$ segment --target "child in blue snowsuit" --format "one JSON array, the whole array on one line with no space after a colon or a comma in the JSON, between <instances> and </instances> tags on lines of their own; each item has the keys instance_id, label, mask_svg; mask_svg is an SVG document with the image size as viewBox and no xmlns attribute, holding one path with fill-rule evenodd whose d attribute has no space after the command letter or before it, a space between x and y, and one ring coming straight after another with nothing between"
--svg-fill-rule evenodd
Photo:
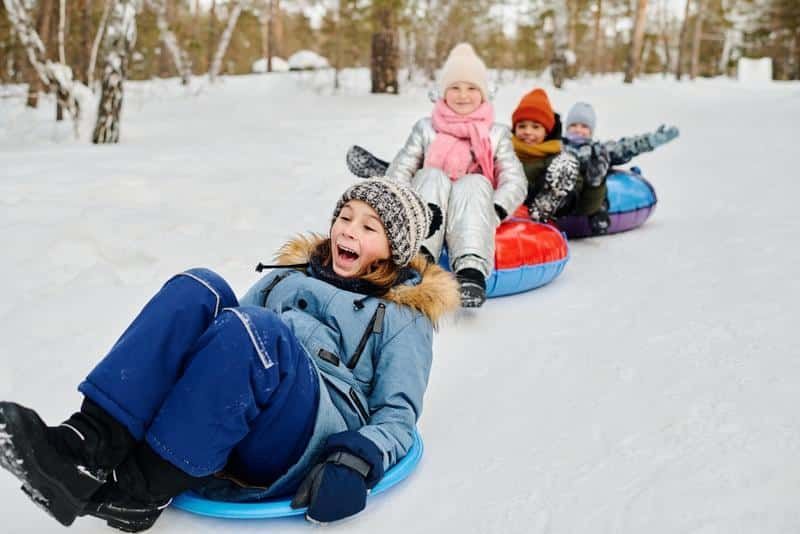
<instances>
[{"instance_id":1,"label":"child in blue snowsuit","mask_svg":"<svg viewBox=\"0 0 800 534\"><path fill-rule=\"evenodd\" d=\"M150 528L174 496L191 488L209 497L239 501L294 495L292 507L308 507L308 520L330 523L363 510L368 490L410 449L431 366L433 326L444 313L460 306L458 286L453 277L418 254L421 244L442 222L411 188L381 178L362 181L346 190L335 208L329 237L300 237L286 244L277 258L279 266L260 280L239 301L222 277L206 269L190 269L171 278L153 297L78 389L86 396L80 410L59 426L47 427L34 411L11 402L0 402L0 464L22 481L25 493L65 526L81 515L97 516L118 529L134 532Z\"/></svg>"},{"instance_id":2,"label":"child in blue snowsuit","mask_svg":"<svg viewBox=\"0 0 800 534\"><path fill-rule=\"evenodd\" d=\"M565 122L566 132L563 138L564 151L575 156L579 163L579 179L573 193L569 195L566 204L558 211L562 214L588 215L593 234L600 235L607 233L610 222L606 197L606 177L611 167L627 163L634 157L642 153L651 151L679 136L677 127L662 125L654 132L630 137L624 137L616 141L599 141L593 140L596 124L596 113L592 106L585 102L577 102L569 111Z\"/></svg>"}]
</instances>

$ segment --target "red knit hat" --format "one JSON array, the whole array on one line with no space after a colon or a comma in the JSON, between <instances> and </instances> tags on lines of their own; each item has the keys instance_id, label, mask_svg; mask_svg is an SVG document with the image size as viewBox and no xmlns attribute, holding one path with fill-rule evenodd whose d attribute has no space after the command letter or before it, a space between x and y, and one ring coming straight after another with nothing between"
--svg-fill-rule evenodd
<instances>
[{"instance_id":1,"label":"red knit hat","mask_svg":"<svg viewBox=\"0 0 800 534\"><path fill-rule=\"evenodd\" d=\"M537 88L525 95L523 97L512 115L512 129L519 122L523 120L529 120L537 122L544 126L548 133L552 130L555 124L555 116L548 97L545 91L541 88Z\"/></svg>"}]
</instances>

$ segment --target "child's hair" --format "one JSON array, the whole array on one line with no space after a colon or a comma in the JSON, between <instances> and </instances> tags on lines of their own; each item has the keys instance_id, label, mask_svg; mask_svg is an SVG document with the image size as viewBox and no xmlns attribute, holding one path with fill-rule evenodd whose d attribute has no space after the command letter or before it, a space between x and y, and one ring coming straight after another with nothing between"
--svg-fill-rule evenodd
<instances>
[{"instance_id":1,"label":"child's hair","mask_svg":"<svg viewBox=\"0 0 800 534\"><path fill-rule=\"evenodd\" d=\"M366 267L366 272L360 273L356 277L371 283L385 292L392 288L397 283L401 269L393 262L391 258L377 260L370 265ZM312 254L312 261L317 261L322 265L326 267L330 266L332 262L332 251L330 238L326 238L318 244Z\"/></svg>"}]
</instances>

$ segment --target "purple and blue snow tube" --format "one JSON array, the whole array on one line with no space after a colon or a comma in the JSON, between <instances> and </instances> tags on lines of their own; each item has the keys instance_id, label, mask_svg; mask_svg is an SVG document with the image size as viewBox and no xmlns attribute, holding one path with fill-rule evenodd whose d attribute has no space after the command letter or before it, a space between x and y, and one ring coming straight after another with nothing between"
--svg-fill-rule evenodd
<instances>
[{"instance_id":1,"label":"purple and blue snow tube","mask_svg":"<svg viewBox=\"0 0 800 534\"><path fill-rule=\"evenodd\" d=\"M613 169L607 177L607 198L609 206L610 225L608 233L617 233L633 229L643 224L650 216L654 210L657 202L657 198L654 188L642 175L639 167L633 167L629 170ZM556 222L557 226L571 238L586 237L592 235L588 217L584 215L572 215L559 218Z\"/></svg>"}]
</instances>

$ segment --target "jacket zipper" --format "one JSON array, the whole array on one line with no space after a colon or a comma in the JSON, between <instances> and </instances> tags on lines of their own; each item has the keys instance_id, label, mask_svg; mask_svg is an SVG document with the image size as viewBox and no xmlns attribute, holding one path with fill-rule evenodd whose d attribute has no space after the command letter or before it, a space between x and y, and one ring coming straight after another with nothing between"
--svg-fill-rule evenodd
<instances>
[{"instance_id":1,"label":"jacket zipper","mask_svg":"<svg viewBox=\"0 0 800 534\"><path fill-rule=\"evenodd\" d=\"M383 303L379 303L377 308L366 328L353 355L350 360L347 366L350 370L354 369L358 363L371 334L377 334L382 332L382 323L384 318L386 305Z\"/></svg>"},{"instance_id":2,"label":"jacket zipper","mask_svg":"<svg viewBox=\"0 0 800 534\"><path fill-rule=\"evenodd\" d=\"M349 391L349 396L357 410L362 417L365 424L368 422L369 418L368 414L366 410L362 404L355 391L354 388L351 387Z\"/></svg>"},{"instance_id":3,"label":"jacket zipper","mask_svg":"<svg viewBox=\"0 0 800 534\"><path fill-rule=\"evenodd\" d=\"M277 275L270 283L267 287L262 290L263 296L262 306L266 306L266 302L268 297L271 292L277 285L279 283L293 273L290 271Z\"/></svg>"}]
</instances>

